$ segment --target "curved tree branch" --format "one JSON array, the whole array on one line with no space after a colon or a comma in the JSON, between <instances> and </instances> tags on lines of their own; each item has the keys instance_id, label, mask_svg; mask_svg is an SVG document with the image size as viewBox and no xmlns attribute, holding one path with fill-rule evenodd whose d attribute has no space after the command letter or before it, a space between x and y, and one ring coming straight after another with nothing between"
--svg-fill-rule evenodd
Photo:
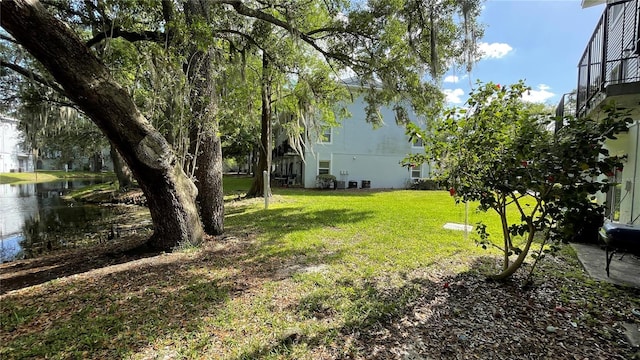
<instances>
[{"instance_id":1,"label":"curved tree branch","mask_svg":"<svg viewBox=\"0 0 640 360\"><path fill-rule=\"evenodd\" d=\"M263 51L267 50L260 44L251 36L250 35L240 31L231 29L214 29L213 31L214 33L225 34L230 34L237 35L248 41L252 45L259 49Z\"/></svg>"},{"instance_id":2,"label":"curved tree branch","mask_svg":"<svg viewBox=\"0 0 640 360\"><path fill-rule=\"evenodd\" d=\"M218 3L230 5L234 8L236 12L242 15L258 19L270 23L288 31L297 36L316 50L323 55L326 59L338 61L349 66L367 65L365 61L360 61L345 54L327 51L320 46L313 37L312 37L307 33L302 32L285 21L281 20L270 14L248 7L240 0L218 0Z\"/></svg>"},{"instance_id":3,"label":"curved tree branch","mask_svg":"<svg viewBox=\"0 0 640 360\"><path fill-rule=\"evenodd\" d=\"M52 89L61 94L66 96L66 92L56 83L52 82L28 69L27 69L16 64L10 63L0 59L0 66L7 68L25 77L35 81Z\"/></svg>"},{"instance_id":4,"label":"curved tree branch","mask_svg":"<svg viewBox=\"0 0 640 360\"><path fill-rule=\"evenodd\" d=\"M282 64L262 45L250 35L246 33L237 30L229 29L213 29L214 34L230 34L240 36L252 45L259 49L263 52L270 62L271 66L276 68L282 72L295 73L289 70L288 70L286 66ZM224 40L231 42L231 40L225 37Z\"/></svg>"},{"instance_id":5,"label":"curved tree branch","mask_svg":"<svg viewBox=\"0 0 640 360\"><path fill-rule=\"evenodd\" d=\"M123 30L118 27L114 27L114 28L101 32L86 42L86 47L91 47L95 45L108 38L117 38L121 37L131 42L144 41L150 41L159 43L163 43L165 40L165 33L156 31L149 31L135 32Z\"/></svg>"}]
</instances>

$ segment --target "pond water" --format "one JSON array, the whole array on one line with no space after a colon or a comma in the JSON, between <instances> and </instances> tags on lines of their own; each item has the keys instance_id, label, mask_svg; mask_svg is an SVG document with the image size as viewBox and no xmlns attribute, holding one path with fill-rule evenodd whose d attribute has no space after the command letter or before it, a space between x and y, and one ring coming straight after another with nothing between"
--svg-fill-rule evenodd
<instances>
[{"instance_id":1,"label":"pond water","mask_svg":"<svg viewBox=\"0 0 640 360\"><path fill-rule=\"evenodd\" d=\"M35 257L51 251L79 246L83 243L101 241L100 236L106 237L110 230L109 219L118 212L116 207L109 207L87 204L82 204L67 202L60 197L67 192L101 182L100 180L74 180L46 183L13 185L9 184L0 184L0 263L15 260Z\"/></svg>"}]
</instances>

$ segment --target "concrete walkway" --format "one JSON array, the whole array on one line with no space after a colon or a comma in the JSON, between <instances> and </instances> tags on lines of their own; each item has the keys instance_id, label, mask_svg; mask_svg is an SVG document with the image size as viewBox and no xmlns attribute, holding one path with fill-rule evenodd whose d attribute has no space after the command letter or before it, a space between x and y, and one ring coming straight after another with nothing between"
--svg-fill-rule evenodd
<instances>
[{"instance_id":1,"label":"concrete walkway","mask_svg":"<svg viewBox=\"0 0 640 360\"><path fill-rule=\"evenodd\" d=\"M606 281L614 284L633 287L640 288L640 258L631 254L616 253L613 258L610 265L610 276L607 278L606 269L606 259L605 251L597 245L572 243L571 246L575 249L579 259L585 269L592 278L603 281Z\"/></svg>"},{"instance_id":2,"label":"concrete walkway","mask_svg":"<svg viewBox=\"0 0 640 360\"><path fill-rule=\"evenodd\" d=\"M606 269L606 254L604 250L596 245L571 243L571 245L576 251L579 260L589 275L595 279L629 287L640 288L640 258L631 254L615 254L610 264L610 276L607 278ZM632 346L640 346L640 326L637 321L632 323L628 322L621 323L625 330L625 334ZM640 309L632 309L632 311L640 311Z\"/></svg>"}]
</instances>

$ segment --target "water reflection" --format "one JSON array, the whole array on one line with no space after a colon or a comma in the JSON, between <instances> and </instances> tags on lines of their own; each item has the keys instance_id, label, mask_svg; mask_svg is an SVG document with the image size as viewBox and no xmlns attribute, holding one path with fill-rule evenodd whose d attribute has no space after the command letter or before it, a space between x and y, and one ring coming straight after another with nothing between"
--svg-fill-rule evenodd
<instances>
[{"instance_id":1,"label":"water reflection","mask_svg":"<svg viewBox=\"0 0 640 360\"><path fill-rule=\"evenodd\" d=\"M9 184L0 185L0 262L4 262L19 259L35 257L52 250L76 246L80 241L94 240L101 227L105 227L103 220L111 216L113 212L112 208L86 204L71 204L64 201L61 196L70 190L80 188L100 182L93 180L76 180L46 183L13 185Z\"/></svg>"}]
</instances>

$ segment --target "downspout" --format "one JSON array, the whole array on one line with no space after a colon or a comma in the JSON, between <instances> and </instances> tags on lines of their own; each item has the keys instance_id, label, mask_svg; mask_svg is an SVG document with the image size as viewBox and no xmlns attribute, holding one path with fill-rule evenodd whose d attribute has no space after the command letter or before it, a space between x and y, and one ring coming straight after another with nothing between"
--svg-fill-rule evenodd
<instances>
[{"instance_id":1,"label":"downspout","mask_svg":"<svg viewBox=\"0 0 640 360\"><path fill-rule=\"evenodd\" d=\"M631 224L634 224L635 220L634 215L634 210L636 190L637 177L638 169L638 151L640 139L640 128L639 124L640 120L638 120L632 125L636 127L636 131L635 154L635 159L633 180L631 204L631 211L630 216Z\"/></svg>"}]
</instances>

